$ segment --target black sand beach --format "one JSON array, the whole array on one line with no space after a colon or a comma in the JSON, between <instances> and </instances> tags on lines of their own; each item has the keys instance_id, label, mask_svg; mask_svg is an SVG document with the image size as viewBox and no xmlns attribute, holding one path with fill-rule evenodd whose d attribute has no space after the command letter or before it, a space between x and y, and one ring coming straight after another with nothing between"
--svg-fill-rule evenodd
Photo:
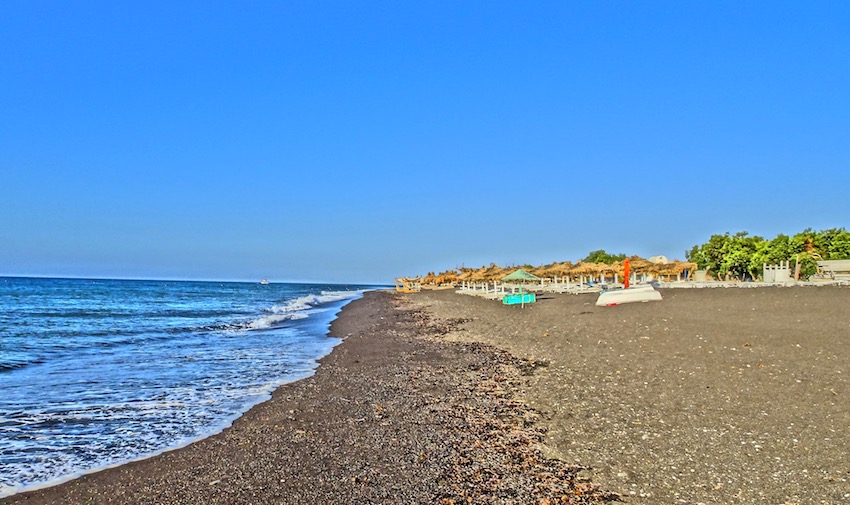
<instances>
[{"instance_id":1,"label":"black sand beach","mask_svg":"<svg viewBox=\"0 0 850 505\"><path fill-rule=\"evenodd\" d=\"M0 500L2 504L47 503L597 503L620 496L627 503L850 503L850 365L850 288L792 288L665 290L663 302L598 308L592 295L544 295L537 304L521 308L444 291L404 295L375 291L348 305L332 327L333 336L348 337L323 362L315 376L277 389L271 400L255 407L223 433L157 457L88 475L61 485Z\"/></svg>"},{"instance_id":2,"label":"black sand beach","mask_svg":"<svg viewBox=\"0 0 850 505\"><path fill-rule=\"evenodd\" d=\"M591 478L603 488L622 493L626 502L646 504L747 503L850 503L850 288L814 287L806 288L700 289L665 289L663 302L597 308L591 295L548 296L526 309L509 310L494 302L446 293L429 293L418 299L439 317L470 318L453 338L491 343L525 359L544 360L549 364L533 375L520 395L545 416L548 452L571 462L594 467Z\"/></svg>"},{"instance_id":3,"label":"black sand beach","mask_svg":"<svg viewBox=\"0 0 850 505\"><path fill-rule=\"evenodd\" d=\"M25 503L193 504L228 503L262 504L347 503L552 503L597 503L609 497L578 477L579 468L543 456L539 443L544 435L538 415L516 399L514 392L536 365L478 343L445 342L441 336L453 329L453 323L433 322L403 298L388 292L373 292L347 306L332 327L331 334L347 339L325 358L315 376L278 388L271 400L255 407L222 433L191 445L156 457L91 474L57 486L1 499L3 505Z\"/></svg>"}]
</instances>

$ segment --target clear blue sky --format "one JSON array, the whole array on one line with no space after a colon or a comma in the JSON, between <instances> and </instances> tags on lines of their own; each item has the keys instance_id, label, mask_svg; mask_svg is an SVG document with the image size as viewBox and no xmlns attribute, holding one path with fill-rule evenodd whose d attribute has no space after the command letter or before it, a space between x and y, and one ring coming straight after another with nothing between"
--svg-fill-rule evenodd
<instances>
[{"instance_id":1,"label":"clear blue sky","mask_svg":"<svg viewBox=\"0 0 850 505\"><path fill-rule=\"evenodd\" d=\"M4 0L0 6L0 275L43 275L107 277L390 282L394 276L489 263L538 263L579 259L592 250L683 258L685 250L716 233L744 230L764 236L848 225L850 202L850 2L597 2L406 1L138 2Z\"/></svg>"}]
</instances>

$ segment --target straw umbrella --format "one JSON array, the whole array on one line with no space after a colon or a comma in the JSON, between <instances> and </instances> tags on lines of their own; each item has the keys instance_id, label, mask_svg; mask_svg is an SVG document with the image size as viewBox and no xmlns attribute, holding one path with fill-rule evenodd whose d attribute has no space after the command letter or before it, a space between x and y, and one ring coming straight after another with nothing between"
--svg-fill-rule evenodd
<instances>
[{"instance_id":1,"label":"straw umbrella","mask_svg":"<svg viewBox=\"0 0 850 505\"><path fill-rule=\"evenodd\" d=\"M454 270L447 270L440 273L435 277L434 282L435 284L440 285L455 284L458 280L458 273Z\"/></svg>"},{"instance_id":2,"label":"straw umbrella","mask_svg":"<svg viewBox=\"0 0 850 505\"><path fill-rule=\"evenodd\" d=\"M537 276L541 278L549 277L551 276L550 271L557 263L552 263L550 264L538 266L532 269L530 273Z\"/></svg>"},{"instance_id":3,"label":"straw umbrella","mask_svg":"<svg viewBox=\"0 0 850 505\"><path fill-rule=\"evenodd\" d=\"M615 262L610 265L603 262L596 263L597 269L597 274L601 275L607 272L611 272L613 273L618 271L618 264ZM602 280L604 281L604 277Z\"/></svg>"},{"instance_id":4,"label":"straw umbrella","mask_svg":"<svg viewBox=\"0 0 850 505\"><path fill-rule=\"evenodd\" d=\"M632 273L636 276L642 274L651 273L652 269L658 265L636 255L634 255L629 258L630 260L630 269Z\"/></svg>"},{"instance_id":5,"label":"straw umbrella","mask_svg":"<svg viewBox=\"0 0 850 505\"><path fill-rule=\"evenodd\" d=\"M495 281L503 275L503 269L492 263L489 267L483 266L472 273L469 280L481 283L487 283Z\"/></svg>"},{"instance_id":6,"label":"straw umbrella","mask_svg":"<svg viewBox=\"0 0 850 505\"><path fill-rule=\"evenodd\" d=\"M501 267L493 263L492 262L489 268L488 266L484 273L485 280L491 282L497 280L503 276L505 270Z\"/></svg>"},{"instance_id":7,"label":"straw umbrella","mask_svg":"<svg viewBox=\"0 0 850 505\"><path fill-rule=\"evenodd\" d=\"M624 288L628 289L630 284L630 280L629 280L631 264L630 258L625 258L623 262L624 287Z\"/></svg>"},{"instance_id":8,"label":"straw umbrella","mask_svg":"<svg viewBox=\"0 0 850 505\"><path fill-rule=\"evenodd\" d=\"M563 277L569 276L574 265L570 262L566 261L559 263L553 263L545 268L544 272L545 276L550 277L560 276Z\"/></svg>"},{"instance_id":9,"label":"straw umbrella","mask_svg":"<svg viewBox=\"0 0 850 505\"><path fill-rule=\"evenodd\" d=\"M595 274L599 272L599 266L594 263L584 263L583 261L579 261L570 271L570 275L582 276Z\"/></svg>"},{"instance_id":10,"label":"straw umbrella","mask_svg":"<svg viewBox=\"0 0 850 505\"><path fill-rule=\"evenodd\" d=\"M553 278L553 277L566 275L571 265L569 262L562 263L556 262L539 266L535 268L531 269L530 273L542 278Z\"/></svg>"},{"instance_id":11,"label":"straw umbrella","mask_svg":"<svg viewBox=\"0 0 850 505\"><path fill-rule=\"evenodd\" d=\"M460 268L461 271L457 278L458 281L466 282L472 280L472 276L475 274L475 270L470 268Z\"/></svg>"},{"instance_id":12,"label":"straw umbrella","mask_svg":"<svg viewBox=\"0 0 850 505\"><path fill-rule=\"evenodd\" d=\"M484 274L486 269L485 267L481 267L481 268L474 271L472 273L469 279L470 280L474 282L482 282L484 279Z\"/></svg>"},{"instance_id":13,"label":"straw umbrella","mask_svg":"<svg viewBox=\"0 0 850 505\"><path fill-rule=\"evenodd\" d=\"M686 270L688 273L686 280L698 269L697 263L684 261L685 262L678 262L680 266L680 272L684 273Z\"/></svg>"},{"instance_id":14,"label":"straw umbrella","mask_svg":"<svg viewBox=\"0 0 850 505\"><path fill-rule=\"evenodd\" d=\"M663 276L669 277L678 276L686 269L692 271L696 269L697 265L691 262L684 262L675 260L669 262L666 264L656 264L651 270L654 274L660 277Z\"/></svg>"}]
</instances>

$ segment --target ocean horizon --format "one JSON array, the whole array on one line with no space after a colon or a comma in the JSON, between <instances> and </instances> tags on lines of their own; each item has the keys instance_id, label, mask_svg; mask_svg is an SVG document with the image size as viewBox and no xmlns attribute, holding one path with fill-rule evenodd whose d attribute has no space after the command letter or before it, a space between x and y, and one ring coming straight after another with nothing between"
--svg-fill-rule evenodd
<instances>
[{"instance_id":1,"label":"ocean horizon","mask_svg":"<svg viewBox=\"0 0 850 505\"><path fill-rule=\"evenodd\" d=\"M111 279L37 277L0 277L0 438L0 497L53 484L96 470L161 453L220 432L251 407L270 397L271 391L283 384L312 375L320 358L328 354L340 340L327 337L329 326L342 306L371 289L382 289L382 285L277 283L218 281Z\"/></svg>"}]
</instances>

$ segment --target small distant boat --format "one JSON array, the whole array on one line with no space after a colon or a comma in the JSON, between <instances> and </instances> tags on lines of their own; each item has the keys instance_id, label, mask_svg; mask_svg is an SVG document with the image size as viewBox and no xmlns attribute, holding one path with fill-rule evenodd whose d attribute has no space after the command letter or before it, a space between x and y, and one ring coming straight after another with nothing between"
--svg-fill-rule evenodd
<instances>
[{"instance_id":1,"label":"small distant boat","mask_svg":"<svg viewBox=\"0 0 850 505\"><path fill-rule=\"evenodd\" d=\"M266 285L270 284L271 283L267 280L269 279L262 279L259 284Z\"/></svg>"}]
</instances>

